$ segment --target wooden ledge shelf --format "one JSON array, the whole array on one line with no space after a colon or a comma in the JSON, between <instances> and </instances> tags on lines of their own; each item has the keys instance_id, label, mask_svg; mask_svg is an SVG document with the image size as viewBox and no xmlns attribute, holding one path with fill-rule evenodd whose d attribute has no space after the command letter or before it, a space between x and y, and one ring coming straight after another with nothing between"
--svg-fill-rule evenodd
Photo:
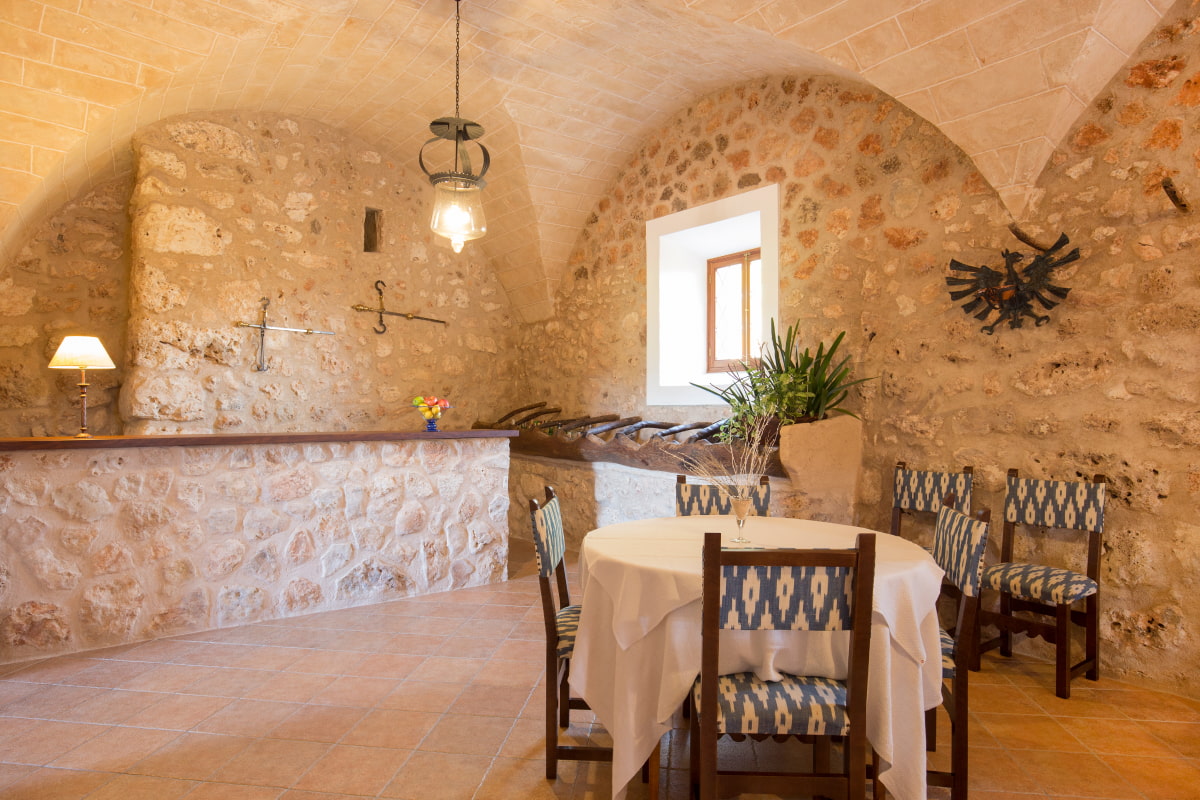
<instances>
[{"instance_id":1,"label":"wooden ledge shelf","mask_svg":"<svg viewBox=\"0 0 1200 800\"><path fill-rule=\"evenodd\" d=\"M418 441L446 439L512 438L517 436L518 430L471 429L430 432L424 431L355 431L300 433L250 433L121 436L95 436L90 438L50 437L0 438L0 452L47 450L106 449L165 447L224 446L287 444Z\"/></svg>"}]
</instances>

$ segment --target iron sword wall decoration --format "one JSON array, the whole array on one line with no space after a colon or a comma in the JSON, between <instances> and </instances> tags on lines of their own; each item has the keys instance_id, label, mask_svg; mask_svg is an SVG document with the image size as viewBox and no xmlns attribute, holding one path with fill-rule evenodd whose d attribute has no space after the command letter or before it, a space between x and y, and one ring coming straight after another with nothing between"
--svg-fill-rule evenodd
<instances>
[{"instance_id":1,"label":"iron sword wall decoration","mask_svg":"<svg viewBox=\"0 0 1200 800\"><path fill-rule=\"evenodd\" d=\"M267 331L298 332L296 333L323 335L334 335L334 332L309 329L273 326L267 324L267 310L270 304L270 299L263 297L261 301L261 319L259 323L236 322L236 326L257 329L259 334L257 361L254 367L255 371L263 372L269 369L266 363L265 346L265 335Z\"/></svg>"}]
</instances>

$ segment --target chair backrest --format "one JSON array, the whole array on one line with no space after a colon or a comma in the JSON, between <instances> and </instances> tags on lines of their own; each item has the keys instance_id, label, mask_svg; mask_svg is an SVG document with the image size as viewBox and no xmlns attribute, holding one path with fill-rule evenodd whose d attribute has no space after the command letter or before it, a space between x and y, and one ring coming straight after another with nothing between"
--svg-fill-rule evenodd
<instances>
[{"instance_id":1,"label":"chair backrest","mask_svg":"<svg viewBox=\"0 0 1200 800\"><path fill-rule=\"evenodd\" d=\"M571 603L563 559L565 551L565 539L560 504L552 487L545 486L546 500L540 506L536 498L529 500L532 526L548 645L555 646L557 642L557 628L556 617L559 610Z\"/></svg>"},{"instance_id":2,"label":"chair backrest","mask_svg":"<svg viewBox=\"0 0 1200 800\"><path fill-rule=\"evenodd\" d=\"M864 720L869 659L875 556L875 534L859 533L855 549L722 549L720 532L707 532L704 539L703 562L701 708L715 708L718 671L720 630L793 630L802 631L851 630L847 703L852 719Z\"/></svg>"},{"instance_id":3,"label":"chair backrest","mask_svg":"<svg viewBox=\"0 0 1200 800\"><path fill-rule=\"evenodd\" d=\"M677 474L675 492L676 516L707 515L727 515L732 513L730 498L722 488L711 484L688 483L685 475ZM751 494L752 504L752 514L758 516L769 516L770 486L769 477L759 476L758 485L754 486Z\"/></svg>"},{"instance_id":4,"label":"chair backrest","mask_svg":"<svg viewBox=\"0 0 1200 800\"><path fill-rule=\"evenodd\" d=\"M565 539L559 501L552 487L546 486L546 502L540 508L536 499L530 499L530 507L536 556L539 574L544 577L550 576L560 564L565 552Z\"/></svg>"},{"instance_id":5,"label":"chair backrest","mask_svg":"<svg viewBox=\"0 0 1200 800\"><path fill-rule=\"evenodd\" d=\"M978 597L980 593L985 553L989 530L990 510L983 509L975 516L968 516L950 506L944 506L938 511L932 551L934 559L945 573L946 579L966 597Z\"/></svg>"},{"instance_id":6,"label":"chair backrest","mask_svg":"<svg viewBox=\"0 0 1200 800\"><path fill-rule=\"evenodd\" d=\"M1098 582L1106 497L1106 476L1097 473L1091 482L1075 482L1040 479L1020 478L1017 469L1010 469L1007 474L1001 561L1013 562L1015 531L1017 525L1085 531L1089 534L1086 574Z\"/></svg>"},{"instance_id":7,"label":"chair backrest","mask_svg":"<svg viewBox=\"0 0 1200 800\"><path fill-rule=\"evenodd\" d=\"M894 470L891 534L900 535L901 516L904 511L937 513L948 496L953 493L953 507L964 514L970 514L973 488L973 466L964 466L960 473L908 469L905 461L899 461Z\"/></svg>"}]
</instances>

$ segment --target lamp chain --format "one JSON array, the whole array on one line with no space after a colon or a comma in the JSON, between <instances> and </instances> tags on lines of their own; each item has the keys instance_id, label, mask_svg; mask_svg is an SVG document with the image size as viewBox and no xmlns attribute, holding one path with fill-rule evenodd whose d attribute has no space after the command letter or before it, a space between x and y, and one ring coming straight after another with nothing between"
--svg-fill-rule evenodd
<instances>
[{"instance_id":1,"label":"lamp chain","mask_svg":"<svg viewBox=\"0 0 1200 800\"><path fill-rule=\"evenodd\" d=\"M455 118L460 116L459 104L460 80L460 16L461 0L455 0L456 6L456 32L455 55Z\"/></svg>"}]
</instances>

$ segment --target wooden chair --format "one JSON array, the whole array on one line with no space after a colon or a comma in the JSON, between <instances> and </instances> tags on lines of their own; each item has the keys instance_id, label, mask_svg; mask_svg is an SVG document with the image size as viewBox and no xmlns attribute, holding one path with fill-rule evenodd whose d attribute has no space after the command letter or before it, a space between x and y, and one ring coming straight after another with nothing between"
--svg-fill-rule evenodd
<instances>
[{"instance_id":1,"label":"wooden chair","mask_svg":"<svg viewBox=\"0 0 1200 800\"><path fill-rule=\"evenodd\" d=\"M855 549L795 550L722 550L720 533L706 533L703 552L702 670L691 694L693 709L691 725L692 781L699 784L699 800L707 800L746 792L785 795L821 795L863 800L867 773L866 709L875 555L875 534L859 534ZM785 675L780 682L763 682L751 672L720 676L718 670L721 630L799 630L803 631L850 630L848 676L844 681L821 677ZM722 734L735 738L814 738L818 742L812 771L788 773L752 773L720 771L717 764L717 741ZM844 756L840 771L830 770L830 743L833 737L844 738Z\"/></svg>"},{"instance_id":2,"label":"wooden chair","mask_svg":"<svg viewBox=\"0 0 1200 800\"><path fill-rule=\"evenodd\" d=\"M583 698L571 697L568 684L570 660L573 652L581 605L571 605L563 560L565 543L560 505L553 489L547 485L545 503L539 507L537 499L530 499L530 507L546 634L546 778L556 778L557 760L612 761L611 747L563 745L559 743L559 728L569 727L569 709L588 709Z\"/></svg>"},{"instance_id":3,"label":"wooden chair","mask_svg":"<svg viewBox=\"0 0 1200 800\"><path fill-rule=\"evenodd\" d=\"M948 771L928 771L927 778L930 785L951 788L951 800L967 800L968 767L968 667L973 664L976 628L979 610L984 559L989 531L990 510L985 508L969 517L954 508L951 501L938 510L932 552L935 560L944 571L946 582L952 591L943 591L943 596L956 604L952 631L941 630L943 681L943 702L951 722L951 765Z\"/></svg>"},{"instance_id":4,"label":"wooden chair","mask_svg":"<svg viewBox=\"0 0 1200 800\"><path fill-rule=\"evenodd\" d=\"M1010 469L1007 478L1000 562L984 570L983 587L1000 591L1000 611L981 611L980 625L994 625L1000 630L997 637L978 643L971 668L979 669L979 654L998 646L1004 656L1012 656L1012 633L1024 633L1032 637L1041 637L1056 647L1056 695L1069 699L1071 679L1083 673L1090 681L1099 679L1099 585L1107 479L1098 473L1091 482L1070 482L1019 478L1017 469ZM1085 572L1032 563L1014 561L1014 543L1018 525L1041 529L1075 530L1088 533ZM1085 653L1082 661L1071 665L1070 640L1072 623L1083 627Z\"/></svg>"},{"instance_id":5,"label":"wooden chair","mask_svg":"<svg viewBox=\"0 0 1200 800\"><path fill-rule=\"evenodd\" d=\"M731 514L730 500L727 494L718 487L711 484L688 483L686 475L676 474L676 516ZM769 516L770 492L770 484L768 476L759 476L758 485L752 495L752 514L759 516Z\"/></svg>"},{"instance_id":6,"label":"wooden chair","mask_svg":"<svg viewBox=\"0 0 1200 800\"><path fill-rule=\"evenodd\" d=\"M973 466L965 466L959 473L916 470L908 469L905 461L898 461L895 468L893 487L893 502L890 534L900 535L903 512L926 512L937 514L950 492L955 496L954 507L963 514L970 514L973 480Z\"/></svg>"}]
</instances>

